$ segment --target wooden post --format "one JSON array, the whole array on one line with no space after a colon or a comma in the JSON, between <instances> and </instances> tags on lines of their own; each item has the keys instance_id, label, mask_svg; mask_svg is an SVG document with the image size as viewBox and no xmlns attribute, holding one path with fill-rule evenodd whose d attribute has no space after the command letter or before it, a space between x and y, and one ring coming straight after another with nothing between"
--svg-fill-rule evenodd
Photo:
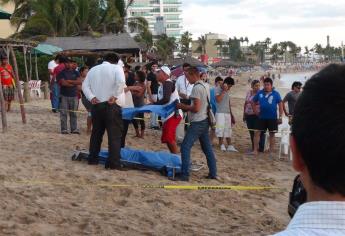
<instances>
[{"instance_id":1,"label":"wooden post","mask_svg":"<svg viewBox=\"0 0 345 236\"><path fill-rule=\"evenodd\" d=\"M11 45L9 48L11 53L14 67L15 72L14 74L16 85L18 91L18 95L20 104L20 107L22 119L23 124L26 124L26 116L25 112L23 96L21 92L21 86L19 78L18 67L17 61L16 58L13 47Z\"/></svg>"},{"instance_id":2,"label":"wooden post","mask_svg":"<svg viewBox=\"0 0 345 236\"><path fill-rule=\"evenodd\" d=\"M2 86L0 82L0 99L1 111L2 125L2 129L4 133L7 132L7 123L6 110L4 98L3 93Z\"/></svg>"},{"instance_id":3,"label":"wooden post","mask_svg":"<svg viewBox=\"0 0 345 236\"><path fill-rule=\"evenodd\" d=\"M35 66L36 76L36 80L39 80L38 65L37 58L37 54L35 51Z\"/></svg>"},{"instance_id":4,"label":"wooden post","mask_svg":"<svg viewBox=\"0 0 345 236\"><path fill-rule=\"evenodd\" d=\"M32 54L30 50L29 57L29 61L30 65L29 70L29 80L32 80Z\"/></svg>"},{"instance_id":5,"label":"wooden post","mask_svg":"<svg viewBox=\"0 0 345 236\"><path fill-rule=\"evenodd\" d=\"M45 100L49 99L49 92L50 94L49 88L49 84L46 80L44 83L44 88L43 86L44 90L44 99L47 99Z\"/></svg>"},{"instance_id":6,"label":"wooden post","mask_svg":"<svg viewBox=\"0 0 345 236\"><path fill-rule=\"evenodd\" d=\"M24 85L23 92L24 100L26 103L30 102L30 91L29 87L28 82L24 82L24 83L23 87Z\"/></svg>"},{"instance_id":7,"label":"wooden post","mask_svg":"<svg viewBox=\"0 0 345 236\"><path fill-rule=\"evenodd\" d=\"M23 47L23 54L24 58L23 56L24 62L25 72L26 78L27 83L29 80L28 70L27 61L26 53L27 49L26 47Z\"/></svg>"}]
</instances>

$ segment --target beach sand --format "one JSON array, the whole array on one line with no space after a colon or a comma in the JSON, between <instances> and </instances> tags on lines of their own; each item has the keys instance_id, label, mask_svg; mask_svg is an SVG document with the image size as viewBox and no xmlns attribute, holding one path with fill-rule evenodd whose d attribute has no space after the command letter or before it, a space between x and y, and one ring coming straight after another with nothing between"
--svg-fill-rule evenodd
<instances>
[{"instance_id":1,"label":"beach sand","mask_svg":"<svg viewBox=\"0 0 345 236\"><path fill-rule=\"evenodd\" d=\"M70 157L75 147L88 148L89 138L85 133L86 114L80 114L78 119L82 135L59 135L59 116L50 112L50 102L46 100L33 100L26 107L28 121L26 125L22 124L18 105L14 106L14 110L8 114L9 133L0 134L0 181L2 187L0 193L0 235L267 235L284 229L290 220L287 211L288 193L291 188L293 179L296 174L292 169L291 162L287 160L272 159L263 154L256 158L245 155L250 145L249 135L242 120L243 105L245 93L248 88L244 78L234 87L232 100L237 123L234 129L234 145L241 153L221 153L215 145L218 168L221 181L209 180L204 178L208 173L205 158L198 143L192 149L192 160L205 164L205 169L192 173L190 185L233 185L256 186L274 186L282 189L259 191L205 190L172 190L129 187L118 188L98 185L122 184L127 185L169 185L186 183L172 182L158 172L138 170L131 170L123 172L115 171L106 171L103 166L89 166L83 162L72 162ZM145 139L133 139L134 131L131 125L126 143L132 148L155 151L166 150L165 146L160 143L160 132L148 130ZM105 136L103 146L107 145Z\"/></svg>"}]
</instances>

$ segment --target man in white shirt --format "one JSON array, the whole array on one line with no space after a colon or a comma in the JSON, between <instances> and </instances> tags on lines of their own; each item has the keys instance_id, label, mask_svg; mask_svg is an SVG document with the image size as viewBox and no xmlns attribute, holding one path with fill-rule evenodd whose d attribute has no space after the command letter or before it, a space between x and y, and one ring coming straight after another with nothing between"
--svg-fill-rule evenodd
<instances>
[{"instance_id":1,"label":"man in white shirt","mask_svg":"<svg viewBox=\"0 0 345 236\"><path fill-rule=\"evenodd\" d=\"M276 235L281 236L296 236L301 235L312 236L345 235L345 176L344 172L345 160L345 125L344 121L345 117L345 65L340 65L332 64L313 76L304 86L304 90L297 101L294 111L294 116L292 122L292 132L290 140L293 154L293 166L296 171L300 172L301 179L307 193L307 202L300 206L286 230Z\"/></svg>"},{"instance_id":2,"label":"man in white shirt","mask_svg":"<svg viewBox=\"0 0 345 236\"><path fill-rule=\"evenodd\" d=\"M121 169L120 158L121 142L123 127L121 103L119 99L124 92L125 82L125 77L123 69L120 65L116 65L120 58L114 53L110 53L105 56L103 63L92 68L89 72L82 86L82 90L86 97L93 105L91 110L93 127L90 142L89 164L94 165L98 164L98 155L100 151L102 140L105 130L107 130L108 140L109 156L105 166L106 169Z\"/></svg>"},{"instance_id":3,"label":"man in white shirt","mask_svg":"<svg viewBox=\"0 0 345 236\"><path fill-rule=\"evenodd\" d=\"M182 66L183 70L184 71L182 75L177 78L175 86L180 98L180 102L184 104L189 105L191 104L190 96L194 85L189 82L186 77L185 74L187 71L191 66L190 64L186 63L185 62ZM177 142L182 143L183 140L185 135L185 123L188 123L188 114L189 113L185 112L183 114L183 118L180 123L176 130L176 136Z\"/></svg>"},{"instance_id":4,"label":"man in white shirt","mask_svg":"<svg viewBox=\"0 0 345 236\"><path fill-rule=\"evenodd\" d=\"M59 104L59 87L56 81L56 79L54 75L54 69L58 66L59 62L60 55L57 55L55 58L48 63L48 70L50 77L50 86L51 94L50 98L51 98L52 111L55 112L57 111Z\"/></svg>"}]
</instances>

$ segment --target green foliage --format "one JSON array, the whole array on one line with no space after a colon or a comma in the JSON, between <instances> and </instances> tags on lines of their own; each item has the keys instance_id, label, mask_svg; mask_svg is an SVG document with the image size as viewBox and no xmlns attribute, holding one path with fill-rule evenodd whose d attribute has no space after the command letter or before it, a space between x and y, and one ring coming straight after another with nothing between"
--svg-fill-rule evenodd
<instances>
[{"instance_id":1,"label":"green foliage","mask_svg":"<svg viewBox=\"0 0 345 236\"><path fill-rule=\"evenodd\" d=\"M51 56L38 56L37 59L37 65L38 69L39 79L43 81L49 81L48 65L49 61L51 61L53 57ZM18 66L19 79L22 81L26 81L26 75L24 63L24 57L22 52L15 52ZM32 68L31 79L36 79L35 59L35 55L32 55ZM30 78L30 61L28 53L27 56L27 60L28 72Z\"/></svg>"},{"instance_id":2,"label":"green foliage","mask_svg":"<svg viewBox=\"0 0 345 236\"><path fill-rule=\"evenodd\" d=\"M192 34L189 32L187 31L182 34L180 42L181 52L184 55L188 55L190 51L190 45L192 42Z\"/></svg>"},{"instance_id":3,"label":"green foliage","mask_svg":"<svg viewBox=\"0 0 345 236\"><path fill-rule=\"evenodd\" d=\"M87 35L94 35L98 33L117 33L125 31L124 27L126 14L126 5L124 0L0 0L0 3L6 3L11 2L15 4L15 8L11 23L17 27L17 31L12 37L31 39L43 39L48 36L64 36ZM130 20L129 24L133 28L141 28L140 33L148 28L148 22L143 18ZM129 1L130 4L134 1Z\"/></svg>"},{"instance_id":4,"label":"green foliage","mask_svg":"<svg viewBox=\"0 0 345 236\"><path fill-rule=\"evenodd\" d=\"M162 60L165 61L173 56L173 53L177 46L176 41L177 40L173 37L169 37L165 34L159 36L156 42L155 41L155 46L157 53Z\"/></svg>"}]
</instances>

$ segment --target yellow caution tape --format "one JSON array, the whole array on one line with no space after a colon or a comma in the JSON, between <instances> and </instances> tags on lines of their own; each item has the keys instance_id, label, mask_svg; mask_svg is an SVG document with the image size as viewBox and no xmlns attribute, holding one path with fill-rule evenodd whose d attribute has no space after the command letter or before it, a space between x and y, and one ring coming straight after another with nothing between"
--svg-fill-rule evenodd
<instances>
[{"instance_id":1,"label":"yellow caution tape","mask_svg":"<svg viewBox=\"0 0 345 236\"><path fill-rule=\"evenodd\" d=\"M70 186L87 187L98 187L121 188L131 188L154 189L178 190L224 190L245 191L249 191L280 190L284 190L284 188L273 187L267 186L239 186L221 185L217 186L211 185L200 185L202 186L196 185L138 185L116 184L99 183L93 184L73 183L63 182L59 182L39 181L30 180L26 181L4 181L5 184L13 186L13 185L28 186L67 186L72 187Z\"/></svg>"}]
</instances>

